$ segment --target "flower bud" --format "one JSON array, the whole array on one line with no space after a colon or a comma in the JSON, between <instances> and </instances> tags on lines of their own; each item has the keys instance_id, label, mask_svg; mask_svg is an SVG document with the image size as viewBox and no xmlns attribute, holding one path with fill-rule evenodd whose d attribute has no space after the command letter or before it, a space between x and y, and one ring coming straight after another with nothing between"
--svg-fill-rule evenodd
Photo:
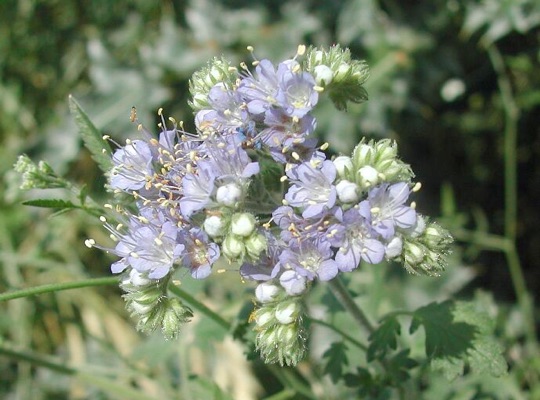
<instances>
[{"instance_id":1,"label":"flower bud","mask_svg":"<svg viewBox=\"0 0 540 400\"><path fill-rule=\"evenodd\" d=\"M216 192L216 201L219 203L230 207L235 205L242 197L242 190L236 183L230 183L219 187Z\"/></svg>"},{"instance_id":2,"label":"flower bud","mask_svg":"<svg viewBox=\"0 0 540 400\"><path fill-rule=\"evenodd\" d=\"M362 167L358 170L357 175L358 179L357 180L360 186L361 187L366 189L375 186L379 183L379 172L371 166L367 165Z\"/></svg>"},{"instance_id":3,"label":"flower bud","mask_svg":"<svg viewBox=\"0 0 540 400\"><path fill-rule=\"evenodd\" d=\"M231 232L236 235L244 237L250 236L253 232L255 228L256 224L256 219L252 214L248 213L237 213L232 216L231 221Z\"/></svg>"},{"instance_id":4,"label":"flower bud","mask_svg":"<svg viewBox=\"0 0 540 400\"><path fill-rule=\"evenodd\" d=\"M290 324L295 321L298 315L298 309L295 303L292 302L288 304L280 304L276 307L275 316L276 318L281 324L286 325Z\"/></svg>"},{"instance_id":5,"label":"flower bud","mask_svg":"<svg viewBox=\"0 0 540 400\"><path fill-rule=\"evenodd\" d=\"M266 303L274 300L276 296L280 293L281 289L277 286L271 283L267 282L263 282L256 287L255 292L256 297L258 301L262 303Z\"/></svg>"},{"instance_id":6,"label":"flower bud","mask_svg":"<svg viewBox=\"0 0 540 400\"><path fill-rule=\"evenodd\" d=\"M324 87L332 82L333 74L332 70L327 66L325 65L319 65L314 68L314 76L317 84Z\"/></svg>"},{"instance_id":7,"label":"flower bud","mask_svg":"<svg viewBox=\"0 0 540 400\"><path fill-rule=\"evenodd\" d=\"M211 215L205 219L203 226L205 231L209 236L214 238L222 236L224 232L223 231L224 226L223 222L222 217L215 215Z\"/></svg>"},{"instance_id":8,"label":"flower bud","mask_svg":"<svg viewBox=\"0 0 540 400\"><path fill-rule=\"evenodd\" d=\"M387 259L392 259L399 256L402 252L403 248L403 240L398 236L394 236L386 246L385 251L385 255Z\"/></svg>"},{"instance_id":9,"label":"flower bud","mask_svg":"<svg viewBox=\"0 0 540 400\"><path fill-rule=\"evenodd\" d=\"M341 202L346 204L355 203L359 200L359 194L358 185L346 180L342 180L336 185L336 189L338 197Z\"/></svg>"},{"instance_id":10,"label":"flower bud","mask_svg":"<svg viewBox=\"0 0 540 400\"><path fill-rule=\"evenodd\" d=\"M253 259L257 259L262 252L267 249L267 241L265 236L259 233L255 233L250 236L245 242L245 246L249 256L253 258Z\"/></svg>"},{"instance_id":11,"label":"flower bud","mask_svg":"<svg viewBox=\"0 0 540 400\"><path fill-rule=\"evenodd\" d=\"M241 258L245 251L245 247L243 241L234 235L228 235L223 242L222 247L223 254L230 260L235 260Z\"/></svg>"},{"instance_id":12,"label":"flower bud","mask_svg":"<svg viewBox=\"0 0 540 400\"><path fill-rule=\"evenodd\" d=\"M337 172L338 176L343 179L347 177L348 173L349 175L353 169L353 164L351 158L347 156L337 156L333 161L335 167Z\"/></svg>"}]
</instances>

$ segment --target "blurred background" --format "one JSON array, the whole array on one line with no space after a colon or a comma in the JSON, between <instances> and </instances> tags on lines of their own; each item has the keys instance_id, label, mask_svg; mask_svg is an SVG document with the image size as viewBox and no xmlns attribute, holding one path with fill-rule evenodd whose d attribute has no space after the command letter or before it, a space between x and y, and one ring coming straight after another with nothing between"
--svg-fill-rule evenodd
<instances>
[{"instance_id":1,"label":"blurred background","mask_svg":"<svg viewBox=\"0 0 540 400\"><path fill-rule=\"evenodd\" d=\"M25 153L35 160L46 159L58 172L87 185L96 201L105 198L103 178L83 146L68 108L68 94L75 96L99 130L119 141L138 136L129 116L134 105L140 121L151 130L157 125L157 108L164 107L164 114L184 121L188 132L193 126L187 83L192 73L213 57L223 55L236 63L251 58L245 46L254 45L256 57L280 61L294 55L298 44L326 46L336 43L350 48L355 58L366 60L371 70L368 103L350 106L347 113L336 111L328 101L316 110L319 138L330 143L332 154L348 154L361 137L396 139L403 160L411 165L423 187L416 199L420 212L437 217L458 239L447 272L441 278L409 277L394 264L376 271L359 271L350 279L369 300L367 306L374 317L395 307L410 308L451 296L464 299L479 298L491 308L512 372L502 382L516 394L533 393L540 362L527 356L527 318L522 309L527 300L522 283L533 295L540 290L540 106L540 5L534 0L440 0L256 1L238 0L146 1L0 0L0 170L4 179L0 189L0 291L109 275L110 256L83 246L86 237L107 244L107 234L93 217L76 212L54 216L46 210L22 206L20 202L36 194L19 191L19 176L11 170L18 154ZM0 304L0 397L8 399L65 399L152 398L260 398L281 391L284 383L268 376L257 360L247 361L240 346L211 322L197 315L180 340L168 343L159 336L139 336L124 308L119 288L69 290ZM249 311L251 286L238 291L239 277L231 272L184 288L230 320ZM311 359L301 365L302 375L322 398L343 398L346 388L329 385L318 363L330 340L328 331L313 332ZM312 312L322 312L316 304L326 289L318 287L313 296ZM42 365L75 365L77 374ZM493 398L508 398L493 385ZM365 283L380 282L369 289Z\"/></svg>"}]
</instances>

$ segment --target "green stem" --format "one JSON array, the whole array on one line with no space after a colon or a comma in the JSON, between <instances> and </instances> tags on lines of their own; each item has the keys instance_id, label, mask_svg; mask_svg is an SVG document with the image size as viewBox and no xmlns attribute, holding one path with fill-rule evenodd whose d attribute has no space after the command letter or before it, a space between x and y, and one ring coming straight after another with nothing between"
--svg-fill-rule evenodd
<instances>
[{"instance_id":1,"label":"green stem","mask_svg":"<svg viewBox=\"0 0 540 400\"><path fill-rule=\"evenodd\" d=\"M338 277L328 282L334 295L357 322L371 334L375 330L373 326L365 314L361 309L355 302L347 289L339 277Z\"/></svg>"},{"instance_id":2,"label":"green stem","mask_svg":"<svg viewBox=\"0 0 540 400\"><path fill-rule=\"evenodd\" d=\"M367 346L341 330L340 329L325 321L313 318L307 318L307 320L311 322L319 325L324 326L332 330L341 336L346 340L350 342L356 346L357 347L364 351L367 351Z\"/></svg>"},{"instance_id":3,"label":"green stem","mask_svg":"<svg viewBox=\"0 0 540 400\"><path fill-rule=\"evenodd\" d=\"M525 280L516 246L517 205L518 199L517 183L518 179L517 168L517 144L519 109L513 95L511 83L507 73L502 55L495 45L487 45L486 50L497 76L498 85L505 117L504 124L504 184L505 194L504 227L505 237L511 244L505 252L514 289L519 304L526 321L528 342L535 347L537 340L536 336L534 312L530 296L527 289Z\"/></svg>"},{"instance_id":4,"label":"green stem","mask_svg":"<svg viewBox=\"0 0 540 400\"><path fill-rule=\"evenodd\" d=\"M118 277L106 277L104 278L93 278L80 281L49 284L3 293L0 294L0 302L14 299L27 297L41 294L80 288L96 286L104 286L116 284L118 283Z\"/></svg>"}]
</instances>

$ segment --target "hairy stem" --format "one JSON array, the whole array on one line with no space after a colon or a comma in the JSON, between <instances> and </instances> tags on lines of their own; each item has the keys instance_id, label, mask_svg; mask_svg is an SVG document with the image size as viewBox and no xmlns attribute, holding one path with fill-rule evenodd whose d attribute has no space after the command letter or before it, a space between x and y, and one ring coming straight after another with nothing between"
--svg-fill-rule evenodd
<instances>
[{"instance_id":1,"label":"hairy stem","mask_svg":"<svg viewBox=\"0 0 540 400\"><path fill-rule=\"evenodd\" d=\"M0 302L14 299L27 297L41 294L73 289L96 286L104 286L116 284L118 283L118 277L106 277L104 278L95 278L79 281L50 284L12 291L0 294Z\"/></svg>"},{"instance_id":2,"label":"hairy stem","mask_svg":"<svg viewBox=\"0 0 540 400\"><path fill-rule=\"evenodd\" d=\"M365 314L352 298L349 292L339 277L338 277L328 282L334 295L338 300L359 324L369 332L370 334L374 332L374 328L373 326Z\"/></svg>"}]
</instances>

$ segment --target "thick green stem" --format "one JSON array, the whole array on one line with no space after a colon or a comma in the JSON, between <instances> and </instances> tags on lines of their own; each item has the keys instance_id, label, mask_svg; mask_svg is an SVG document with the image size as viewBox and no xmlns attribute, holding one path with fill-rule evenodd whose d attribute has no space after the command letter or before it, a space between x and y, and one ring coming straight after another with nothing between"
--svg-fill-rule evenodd
<instances>
[{"instance_id":1,"label":"thick green stem","mask_svg":"<svg viewBox=\"0 0 540 400\"><path fill-rule=\"evenodd\" d=\"M338 300L359 324L369 332L370 334L374 332L374 328L373 326L359 306L355 302L339 277L337 277L329 282L330 287L334 295Z\"/></svg>"},{"instance_id":2,"label":"thick green stem","mask_svg":"<svg viewBox=\"0 0 540 400\"><path fill-rule=\"evenodd\" d=\"M118 277L107 277L105 278L93 278L80 281L49 284L3 293L0 294L0 302L14 299L27 297L41 294L73 289L96 286L104 286L116 284L118 283Z\"/></svg>"},{"instance_id":3,"label":"thick green stem","mask_svg":"<svg viewBox=\"0 0 540 400\"><path fill-rule=\"evenodd\" d=\"M510 80L506 71L503 58L495 45L487 45L486 50L497 76L498 86L504 112L504 182L505 196L504 225L505 238L512 243L505 252L514 289L518 302L526 320L528 342L535 347L537 343L534 314L530 296L527 289L525 280L516 246L517 202L518 195L517 186L518 175L517 170L517 144L519 109L515 101Z\"/></svg>"}]
</instances>

